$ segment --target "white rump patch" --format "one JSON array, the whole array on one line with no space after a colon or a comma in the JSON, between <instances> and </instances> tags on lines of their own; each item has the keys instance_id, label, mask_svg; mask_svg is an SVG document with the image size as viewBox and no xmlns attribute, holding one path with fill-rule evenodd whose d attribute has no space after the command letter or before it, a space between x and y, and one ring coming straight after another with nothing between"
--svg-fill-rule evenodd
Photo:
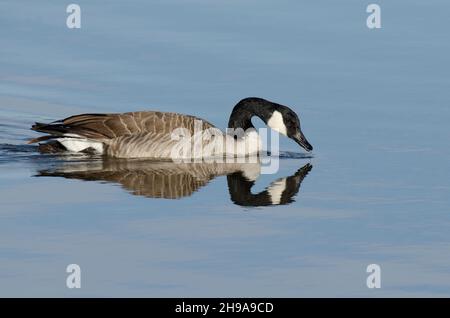
<instances>
[{"instance_id":1,"label":"white rump patch","mask_svg":"<svg viewBox=\"0 0 450 318\"><path fill-rule=\"evenodd\" d=\"M268 191L269 194L271 199L272 204L280 204L283 192L286 190L286 178L284 178L274 182L269 186Z\"/></svg>"},{"instance_id":2,"label":"white rump patch","mask_svg":"<svg viewBox=\"0 0 450 318\"><path fill-rule=\"evenodd\" d=\"M284 123L282 114L278 111L274 111L272 115L268 121L267 124L270 128L284 135L287 135L287 129Z\"/></svg>"},{"instance_id":3,"label":"white rump patch","mask_svg":"<svg viewBox=\"0 0 450 318\"><path fill-rule=\"evenodd\" d=\"M75 152L80 152L89 148L92 148L97 152L101 154L103 153L103 144L102 142L94 141L86 139L72 138L57 138L59 139L55 139L62 144L68 151ZM74 137L76 136L75 134Z\"/></svg>"}]
</instances>

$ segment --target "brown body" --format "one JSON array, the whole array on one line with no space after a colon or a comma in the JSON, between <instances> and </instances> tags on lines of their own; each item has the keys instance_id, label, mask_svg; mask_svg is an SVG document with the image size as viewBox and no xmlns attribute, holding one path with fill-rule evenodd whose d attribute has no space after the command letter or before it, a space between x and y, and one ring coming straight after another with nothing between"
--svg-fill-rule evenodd
<instances>
[{"instance_id":1,"label":"brown body","mask_svg":"<svg viewBox=\"0 0 450 318\"><path fill-rule=\"evenodd\" d=\"M112 157L127 158L137 158L141 157L152 158L170 158L170 152L176 141L171 139L171 133L177 128L184 128L193 135L197 125L201 124L200 129L214 128L212 124L193 116L167 112L146 111L117 114L81 114L48 124L35 123L32 128L33 130L51 134L42 137L30 140L29 144L51 139L68 138L84 138L90 141L103 143L105 154Z\"/></svg>"}]
</instances>

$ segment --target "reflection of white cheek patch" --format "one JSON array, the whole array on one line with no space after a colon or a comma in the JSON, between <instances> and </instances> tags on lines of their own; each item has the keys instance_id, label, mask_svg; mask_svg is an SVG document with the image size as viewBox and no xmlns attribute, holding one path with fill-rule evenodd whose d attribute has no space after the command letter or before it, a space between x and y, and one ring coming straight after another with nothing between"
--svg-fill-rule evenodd
<instances>
[{"instance_id":1,"label":"reflection of white cheek patch","mask_svg":"<svg viewBox=\"0 0 450 318\"><path fill-rule=\"evenodd\" d=\"M287 135L287 129L284 123L282 114L280 112L276 111L274 111L272 115L268 121L267 124L270 128L282 134Z\"/></svg>"},{"instance_id":2,"label":"reflection of white cheek patch","mask_svg":"<svg viewBox=\"0 0 450 318\"><path fill-rule=\"evenodd\" d=\"M268 192L270 196L272 204L277 205L275 204L280 204L282 197L283 192L286 190L286 178L283 178L283 179L273 182L268 189Z\"/></svg>"}]
</instances>

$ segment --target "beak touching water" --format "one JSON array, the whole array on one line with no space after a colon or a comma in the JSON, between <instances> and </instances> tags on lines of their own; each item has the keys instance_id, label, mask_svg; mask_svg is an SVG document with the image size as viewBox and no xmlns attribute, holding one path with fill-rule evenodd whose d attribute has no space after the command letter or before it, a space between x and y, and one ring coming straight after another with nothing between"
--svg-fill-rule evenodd
<instances>
[{"instance_id":1,"label":"beak touching water","mask_svg":"<svg viewBox=\"0 0 450 318\"><path fill-rule=\"evenodd\" d=\"M299 131L291 138L294 140L303 148L309 152L313 150L313 146L309 143L301 131Z\"/></svg>"}]
</instances>

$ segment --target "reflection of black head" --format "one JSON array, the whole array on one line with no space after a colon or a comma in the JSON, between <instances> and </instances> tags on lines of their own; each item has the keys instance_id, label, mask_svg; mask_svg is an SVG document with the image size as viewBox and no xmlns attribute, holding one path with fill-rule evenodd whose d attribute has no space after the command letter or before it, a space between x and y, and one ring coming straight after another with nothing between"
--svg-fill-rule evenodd
<instances>
[{"instance_id":1,"label":"reflection of black head","mask_svg":"<svg viewBox=\"0 0 450 318\"><path fill-rule=\"evenodd\" d=\"M295 174L286 178L279 179L275 181L262 192L255 194L251 193L251 189L255 183L255 181L250 181L244 176L242 172L236 172L227 176L228 186L231 199L235 204L242 206L254 206L285 205L294 202L294 197L298 192L302 181L312 168L312 165L308 163L297 171ZM275 186L279 186L280 182L283 188L273 191ZM280 191L277 195L279 197L275 198L273 192L277 192Z\"/></svg>"}]
</instances>

